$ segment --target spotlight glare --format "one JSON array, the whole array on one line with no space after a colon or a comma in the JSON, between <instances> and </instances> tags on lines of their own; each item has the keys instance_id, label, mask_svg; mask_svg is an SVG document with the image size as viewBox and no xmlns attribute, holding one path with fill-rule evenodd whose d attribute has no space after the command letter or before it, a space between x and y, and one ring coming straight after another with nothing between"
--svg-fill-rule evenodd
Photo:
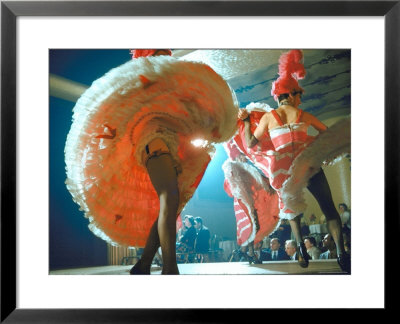
<instances>
[{"instance_id":1,"label":"spotlight glare","mask_svg":"<svg viewBox=\"0 0 400 324\"><path fill-rule=\"evenodd\" d=\"M205 147L207 145L207 141L206 141L202 139L194 139L196 140L192 140L191 143L196 147Z\"/></svg>"}]
</instances>

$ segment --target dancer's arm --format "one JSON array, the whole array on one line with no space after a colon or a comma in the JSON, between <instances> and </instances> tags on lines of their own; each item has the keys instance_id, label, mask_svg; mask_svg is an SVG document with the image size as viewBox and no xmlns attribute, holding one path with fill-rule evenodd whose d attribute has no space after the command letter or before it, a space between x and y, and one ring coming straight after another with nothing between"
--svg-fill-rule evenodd
<instances>
[{"instance_id":1,"label":"dancer's arm","mask_svg":"<svg viewBox=\"0 0 400 324\"><path fill-rule=\"evenodd\" d=\"M324 132L327 128L328 127L319 120L319 119L312 115L306 112L304 112L303 119L303 121L314 127L319 133Z\"/></svg>"},{"instance_id":2,"label":"dancer's arm","mask_svg":"<svg viewBox=\"0 0 400 324\"><path fill-rule=\"evenodd\" d=\"M248 113L245 109L240 109L238 114L238 118L240 118L244 123L244 134L246 142L246 145L250 148L254 147L259 141L265 133L267 131L268 127L268 118L267 114L264 114L260 121L260 122L253 134L252 133L250 127L250 117Z\"/></svg>"}]
</instances>

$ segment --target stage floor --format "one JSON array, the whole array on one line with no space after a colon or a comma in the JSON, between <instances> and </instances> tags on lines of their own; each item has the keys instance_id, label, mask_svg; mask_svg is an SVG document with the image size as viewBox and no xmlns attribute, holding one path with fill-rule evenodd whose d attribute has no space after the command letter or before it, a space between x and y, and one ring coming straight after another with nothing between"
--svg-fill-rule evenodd
<instances>
[{"instance_id":1,"label":"stage floor","mask_svg":"<svg viewBox=\"0 0 400 324\"><path fill-rule=\"evenodd\" d=\"M296 261L287 261L265 262L261 264L255 264L249 265L248 262L229 262L207 263L196 263L178 264L179 270L181 275L308 275L318 275L345 274L341 270L336 260L312 260L307 268L301 268ZM129 275L129 271L133 265L115 265L108 266L84 268L80 268L50 271L49 275ZM151 274L161 274L161 268L157 266L152 266Z\"/></svg>"}]
</instances>

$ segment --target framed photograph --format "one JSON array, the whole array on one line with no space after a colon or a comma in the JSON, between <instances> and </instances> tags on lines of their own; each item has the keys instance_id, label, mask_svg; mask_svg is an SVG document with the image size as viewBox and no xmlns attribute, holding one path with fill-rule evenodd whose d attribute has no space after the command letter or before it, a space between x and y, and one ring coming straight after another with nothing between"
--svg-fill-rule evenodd
<instances>
[{"instance_id":1,"label":"framed photograph","mask_svg":"<svg viewBox=\"0 0 400 324\"><path fill-rule=\"evenodd\" d=\"M388 268L382 249L398 231L385 216L389 207L398 214L398 156L398 151L399 63L400 51L399 40L400 3L396 1L131 1L121 2L3 1L1 7L2 50L1 153L2 158L1 241L1 322L14 323L35 321L61 323L156 321L161 322L180 320L187 322L210 321L204 308L214 308L213 321L222 321L242 309L257 309L260 313L273 308L390 308L391 302L387 295L390 288L385 285ZM179 276L107 276L100 272L88 276L82 271L75 276L57 275L57 269L72 267L80 262L77 258L94 261L89 266L96 265L97 260L110 258L110 250L101 245L102 255L90 255L103 243L100 239L86 241L87 224L71 198L56 200L61 190L52 179L64 171L63 150L71 122L71 110L76 100L85 88L112 68L130 60L129 48L174 48L175 54L184 57L210 51L235 51L237 63L241 57L249 69L257 65L256 59L245 58L244 52L268 53L276 58L286 49L298 48L324 66L321 57L327 58L341 76L347 72L348 82L331 102L335 109L345 114L351 105L351 183L344 190L351 191L352 224L352 273L348 276L299 276L215 275ZM324 286L336 302L319 300L312 306L305 300L284 301L285 296L296 294L297 285L310 288L319 297ZM70 222L54 221L54 215L67 215L78 218L81 228L73 240L69 237L74 230ZM233 221L221 233L229 242L237 240L228 236L237 229ZM211 185L197 192L200 203L207 194L215 194L215 186ZM74 90L67 93L53 83L74 80L69 84ZM311 74L309 84L330 82L322 77ZM248 91L242 80L236 84L236 94ZM77 244L73 249L82 251L75 255L68 255L66 245ZM217 159L220 181L223 186L222 160ZM276 300L264 300L271 290L277 293ZM187 206L189 214L202 207L195 204ZM238 95L241 107L247 103L248 97ZM260 83L272 82L273 70ZM253 300L243 301L251 286ZM335 64L345 57L348 68ZM182 287L195 287L196 294L189 293ZM317 90L310 90L310 96L318 98ZM251 78L256 79L258 70L253 68ZM366 280L370 283L368 291L363 291ZM227 153L217 151L223 160ZM203 56L203 61L218 70ZM236 81L231 74L231 88ZM331 117L326 109L325 121ZM123 254L127 261L132 256Z\"/></svg>"}]
</instances>

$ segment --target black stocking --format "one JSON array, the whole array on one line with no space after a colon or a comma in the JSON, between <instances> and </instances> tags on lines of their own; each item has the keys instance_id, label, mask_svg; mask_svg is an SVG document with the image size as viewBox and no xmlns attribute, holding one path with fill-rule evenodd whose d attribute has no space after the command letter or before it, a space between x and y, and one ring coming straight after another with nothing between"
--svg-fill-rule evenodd
<instances>
[{"instance_id":1,"label":"black stocking","mask_svg":"<svg viewBox=\"0 0 400 324\"><path fill-rule=\"evenodd\" d=\"M176 170L172 158L169 154L162 154L162 155L151 157L147 163L147 169L152 183L158 195L160 203L160 207L158 219L153 224L141 259L130 272L133 273L150 273L151 263L159 246L161 246L163 261L163 274L179 274L176 259L176 220L179 201L179 193Z\"/></svg>"},{"instance_id":2,"label":"black stocking","mask_svg":"<svg viewBox=\"0 0 400 324\"><path fill-rule=\"evenodd\" d=\"M143 253L140 260L136 263L131 272L133 274L150 274L150 270L152 261L156 252L160 246L158 231L157 226L158 228L158 218L152 226L144 248Z\"/></svg>"},{"instance_id":3,"label":"black stocking","mask_svg":"<svg viewBox=\"0 0 400 324\"><path fill-rule=\"evenodd\" d=\"M301 231L300 222L300 214L293 219L289 220L289 223L291 227L291 229L294 235L298 245L299 244L302 242L303 242Z\"/></svg>"},{"instance_id":4,"label":"black stocking","mask_svg":"<svg viewBox=\"0 0 400 324\"><path fill-rule=\"evenodd\" d=\"M336 244L337 254L340 255L345 251L344 246L341 220L333 202L331 193L330 188L325 175L322 169L310 179L308 187L309 191L313 194L326 218L327 223L328 231L332 236Z\"/></svg>"}]
</instances>

